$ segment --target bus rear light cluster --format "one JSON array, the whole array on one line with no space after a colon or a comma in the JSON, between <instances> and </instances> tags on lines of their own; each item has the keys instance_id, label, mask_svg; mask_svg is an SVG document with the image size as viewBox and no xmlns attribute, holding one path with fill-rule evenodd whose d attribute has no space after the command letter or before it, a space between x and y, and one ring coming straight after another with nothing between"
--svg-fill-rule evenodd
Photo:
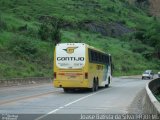
<instances>
[{"instance_id":1,"label":"bus rear light cluster","mask_svg":"<svg viewBox=\"0 0 160 120\"><path fill-rule=\"evenodd\" d=\"M85 75L85 79L88 79L88 73L86 71Z\"/></svg>"},{"instance_id":2,"label":"bus rear light cluster","mask_svg":"<svg viewBox=\"0 0 160 120\"><path fill-rule=\"evenodd\" d=\"M54 74L54 79L56 79L57 75L55 71Z\"/></svg>"}]
</instances>

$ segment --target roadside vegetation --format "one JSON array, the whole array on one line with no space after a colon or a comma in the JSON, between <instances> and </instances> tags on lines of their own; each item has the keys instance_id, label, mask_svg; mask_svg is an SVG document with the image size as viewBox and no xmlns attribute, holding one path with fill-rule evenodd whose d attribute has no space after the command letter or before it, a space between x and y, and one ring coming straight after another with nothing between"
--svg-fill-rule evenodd
<instances>
[{"instance_id":1,"label":"roadside vegetation","mask_svg":"<svg viewBox=\"0 0 160 120\"><path fill-rule=\"evenodd\" d=\"M160 102L160 95L157 95L156 97L159 102Z\"/></svg>"},{"instance_id":2,"label":"roadside vegetation","mask_svg":"<svg viewBox=\"0 0 160 120\"><path fill-rule=\"evenodd\" d=\"M41 76L52 77L53 71L52 72L53 64L53 52L55 44L61 42L83 42L112 54L114 67L114 75L126 75L141 74L146 69L152 69L156 71L160 68L160 41L159 37L160 25L159 19L150 15L146 9L143 9L133 4L129 4L128 0L44 0L11 0L1 0L0 3L0 79L4 78L23 77L37 77Z\"/></svg>"}]
</instances>

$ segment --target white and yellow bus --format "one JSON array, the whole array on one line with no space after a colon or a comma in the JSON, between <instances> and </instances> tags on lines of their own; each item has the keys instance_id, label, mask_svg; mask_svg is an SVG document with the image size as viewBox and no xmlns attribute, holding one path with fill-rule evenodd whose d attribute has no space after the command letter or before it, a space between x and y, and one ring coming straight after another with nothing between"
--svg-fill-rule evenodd
<instances>
[{"instance_id":1,"label":"white and yellow bus","mask_svg":"<svg viewBox=\"0 0 160 120\"><path fill-rule=\"evenodd\" d=\"M66 93L68 90L77 89L81 89L88 88L92 91L97 91L98 87L104 87L109 86L112 77L111 72L112 72L111 67L111 55L101 51L93 47L83 43L62 43L56 45L54 55L54 82L53 80L54 87L63 88Z\"/></svg>"}]
</instances>

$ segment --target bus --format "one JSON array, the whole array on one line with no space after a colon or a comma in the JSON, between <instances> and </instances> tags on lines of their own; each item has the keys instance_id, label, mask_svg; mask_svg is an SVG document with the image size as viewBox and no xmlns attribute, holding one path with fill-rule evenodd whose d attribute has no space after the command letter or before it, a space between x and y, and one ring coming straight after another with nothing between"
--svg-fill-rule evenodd
<instances>
[{"instance_id":1,"label":"bus","mask_svg":"<svg viewBox=\"0 0 160 120\"><path fill-rule=\"evenodd\" d=\"M112 77L111 62L111 55L104 52L95 48L84 43L60 43L55 46L54 57L54 78L53 83L54 87L59 88L63 88L64 92L67 92L74 89L89 89L93 92L98 90L99 87L108 87L111 82Z\"/></svg>"}]
</instances>

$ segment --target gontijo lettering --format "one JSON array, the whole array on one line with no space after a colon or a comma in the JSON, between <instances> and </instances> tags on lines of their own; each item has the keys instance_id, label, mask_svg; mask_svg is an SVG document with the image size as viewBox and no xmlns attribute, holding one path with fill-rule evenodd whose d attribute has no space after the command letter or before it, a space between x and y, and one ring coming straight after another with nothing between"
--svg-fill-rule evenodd
<instances>
[{"instance_id":1,"label":"gontijo lettering","mask_svg":"<svg viewBox=\"0 0 160 120\"><path fill-rule=\"evenodd\" d=\"M84 57L57 57L57 61L84 61L85 60Z\"/></svg>"}]
</instances>

